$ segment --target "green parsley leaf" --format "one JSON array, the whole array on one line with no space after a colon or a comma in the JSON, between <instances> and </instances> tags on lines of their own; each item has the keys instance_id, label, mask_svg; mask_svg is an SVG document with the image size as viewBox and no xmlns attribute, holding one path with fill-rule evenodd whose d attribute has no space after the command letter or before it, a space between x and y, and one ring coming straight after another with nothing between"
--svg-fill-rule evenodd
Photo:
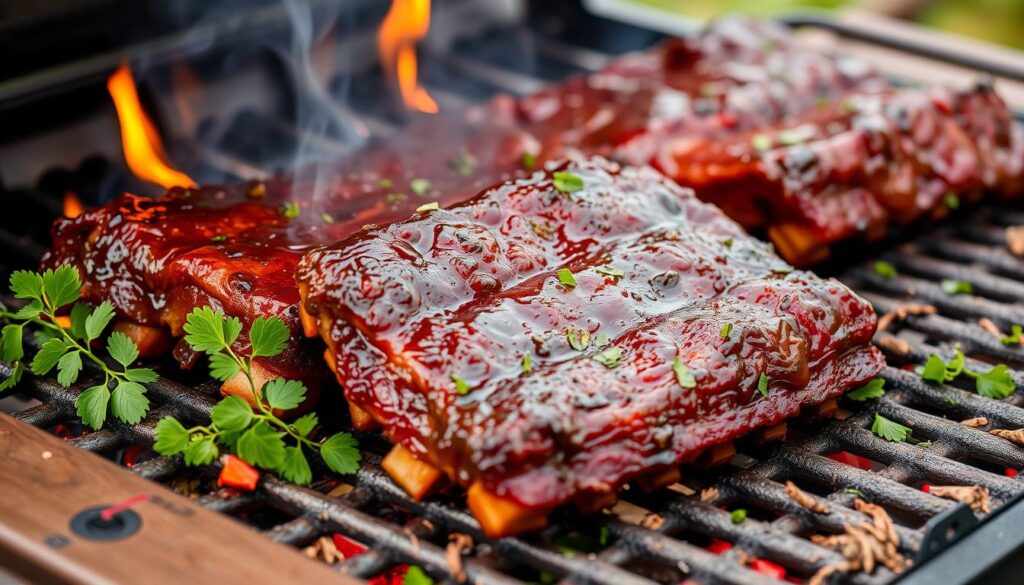
<instances>
[{"instance_id":1,"label":"green parsley leaf","mask_svg":"<svg viewBox=\"0 0 1024 585\"><path fill-rule=\"evenodd\" d=\"M429 180L422 178L415 178L410 181L410 187L413 192L420 196L424 196L429 191L431 187L431 183Z\"/></svg>"},{"instance_id":2,"label":"green parsley leaf","mask_svg":"<svg viewBox=\"0 0 1024 585\"><path fill-rule=\"evenodd\" d=\"M874 434L890 442L905 442L910 436L913 429L888 419L876 413L871 429Z\"/></svg>"},{"instance_id":3,"label":"green parsley leaf","mask_svg":"<svg viewBox=\"0 0 1024 585\"><path fill-rule=\"evenodd\" d=\"M585 351L590 344L590 334L586 331L571 328L567 330L566 337L567 341L571 348L577 351Z\"/></svg>"},{"instance_id":4,"label":"green parsley leaf","mask_svg":"<svg viewBox=\"0 0 1024 585\"><path fill-rule=\"evenodd\" d=\"M619 365L622 355L622 349L617 346L611 346L592 356L592 359L609 369L617 367Z\"/></svg>"},{"instance_id":5,"label":"green parsley leaf","mask_svg":"<svg viewBox=\"0 0 1024 585\"><path fill-rule=\"evenodd\" d=\"M607 276L617 281L624 277L624 272L618 269L608 266L599 266L595 268L595 271L602 275Z\"/></svg>"},{"instance_id":6,"label":"green parsley leaf","mask_svg":"<svg viewBox=\"0 0 1024 585\"><path fill-rule=\"evenodd\" d=\"M739 524L745 521L747 517L747 509L739 508L734 510L730 513L730 517L733 524Z\"/></svg>"},{"instance_id":7,"label":"green parsley leaf","mask_svg":"<svg viewBox=\"0 0 1024 585\"><path fill-rule=\"evenodd\" d=\"M874 270L876 274L884 278L893 278L898 276L898 272L894 266L890 263L885 261L879 261L874 263Z\"/></svg>"},{"instance_id":8,"label":"green parsley leaf","mask_svg":"<svg viewBox=\"0 0 1024 585\"><path fill-rule=\"evenodd\" d=\"M360 452L356 449L357 441L348 433L341 432L334 435L321 445L321 456L328 467L333 471L340 474L351 474L357 472L362 457Z\"/></svg>"},{"instance_id":9,"label":"green parsley leaf","mask_svg":"<svg viewBox=\"0 0 1024 585\"><path fill-rule=\"evenodd\" d=\"M242 398L236 395L231 395L223 399L214 406L211 411L211 420L219 429L227 431L241 431L247 429L250 425L253 419L253 414L251 406Z\"/></svg>"},{"instance_id":10,"label":"green parsley leaf","mask_svg":"<svg viewBox=\"0 0 1024 585\"><path fill-rule=\"evenodd\" d=\"M42 276L34 272L21 270L13 272L10 277L10 289L16 298L27 299L41 299L43 285Z\"/></svg>"},{"instance_id":11,"label":"green parsley leaf","mask_svg":"<svg viewBox=\"0 0 1024 585\"><path fill-rule=\"evenodd\" d=\"M276 317L261 317L256 318L252 323L249 333L251 348L250 357L271 357L276 356L283 352L287 345L291 333L283 321Z\"/></svg>"},{"instance_id":12,"label":"green parsley leaf","mask_svg":"<svg viewBox=\"0 0 1024 585\"><path fill-rule=\"evenodd\" d=\"M566 268L560 268L556 273L558 279L561 284L568 287L572 288L577 286L577 282L573 274L570 269Z\"/></svg>"},{"instance_id":13,"label":"green parsley leaf","mask_svg":"<svg viewBox=\"0 0 1024 585\"><path fill-rule=\"evenodd\" d=\"M0 382L0 392L2 392L18 385L25 371L24 364L20 361L15 363L10 376Z\"/></svg>"},{"instance_id":14,"label":"green parsley leaf","mask_svg":"<svg viewBox=\"0 0 1024 585\"><path fill-rule=\"evenodd\" d=\"M522 372L525 374L529 374L532 369L532 356L528 353L523 356L522 361Z\"/></svg>"},{"instance_id":15,"label":"green parsley leaf","mask_svg":"<svg viewBox=\"0 0 1024 585\"><path fill-rule=\"evenodd\" d=\"M239 364L232 356L222 353L216 353L209 356L209 368L211 376L220 381L227 381L239 374L241 370Z\"/></svg>"},{"instance_id":16,"label":"green parsley leaf","mask_svg":"<svg viewBox=\"0 0 1024 585\"><path fill-rule=\"evenodd\" d=\"M275 378L265 384L262 390L262 395L264 399L272 408L283 410L289 410L297 407L301 404L305 397L307 392L306 388L302 382L295 380L286 380L283 378Z\"/></svg>"},{"instance_id":17,"label":"green parsley leaf","mask_svg":"<svg viewBox=\"0 0 1024 585\"><path fill-rule=\"evenodd\" d=\"M77 398L75 403L78 416L81 418L83 423L98 431L103 425L106 419L107 407L110 397L110 390L104 385L97 385L89 388L82 392Z\"/></svg>"},{"instance_id":18,"label":"green parsley leaf","mask_svg":"<svg viewBox=\"0 0 1024 585\"><path fill-rule=\"evenodd\" d=\"M582 178L571 173L565 172L555 172L553 175L553 184L558 191L565 193L571 193L579 191L584 188L584 182Z\"/></svg>"},{"instance_id":19,"label":"green parsley leaf","mask_svg":"<svg viewBox=\"0 0 1024 585\"><path fill-rule=\"evenodd\" d=\"M883 378L874 378L865 385L846 394L846 397L855 401L862 402L867 400L881 397L885 394Z\"/></svg>"},{"instance_id":20,"label":"green parsley leaf","mask_svg":"<svg viewBox=\"0 0 1024 585\"><path fill-rule=\"evenodd\" d=\"M751 144L755 150L763 152L771 149L773 145L773 141L771 137L765 134L755 134L751 140Z\"/></svg>"},{"instance_id":21,"label":"green parsley leaf","mask_svg":"<svg viewBox=\"0 0 1024 585\"><path fill-rule=\"evenodd\" d=\"M154 450L160 455L169 456L182 452L188 445L189 441L189 433L178 420L171 416L167 416L159 420L155 427L155 432L156 440L153 446Z\"/></svg>"},{"instance_id":22,"label":"green parsley leaf","mask_svg":"<svg viewBox=\"0 0 1024 585\"><path fill-rule=\"evenodd\" d=\"M108 301L104 301L94 309L85 319L84 328L86 339L90 341L99 337L103 331L113 318L114 314L114 306Z\"/></svg>"},{"instance_id":23,"label":"green parsley leaf","mask_svg":"<svg viewBox=\"0 0 1024 585\"><path fill-rule=\"evenodd\" d=\"M916 446L923 448L928 448L932 446L933 442L930 440L925 440L927 441L922 441L917 443Z\"/></svg>"},{"instance_id":24,"label":"green parsley leaf","mask_svg":"<svg viewBox=\"0 0 1024 585\"><path fill-rule=\"evenodd\" d=\"M207 306L195 309L188 315L184 329L186 333L185 340L195 351L210 353L218 352L234 343L241 331L241 322L236 318L227 318L221 313L213 311L211 307Z\"/></svg>"},{"instance_id":25,"label":"green parsley leaf","mask_svg":"<svg viewBox=\"0 0 1024 585\"><path fill-rule=\"evenodd\" d=\"M402 585L433 585L434 581L423 569L416 565L412 565L408 569L405 575L403 576Z\"/></svg>"},{"instance_id":26,"label":"green parsley leaf","mask_svg":"<svg viewBox=\"0 0 1024 585\"><path fill-rule=\"evenodd\" d=\"M431 211L436 211L440 209L438 202L432 202L418 206L415 211L418 213L423 213Z\"/></svg>"},{"instance_id":27,"label":"green parsley leaf","mask_svg":"<svg viewBox=\"0 0 1024 585\"><path fill-rule=\"evenodd\" d=\"M145 384L155 382L158 378L157 372L149 368L128 368L124 373L126 378L131 381Z\"/></svg>"},{"instance_id":28,"label":"green parsley leaf","mask_svg":"<svg viewBox=\"0 0 1024 585\"><path fill-rule=\"evenodd\" d=\"M115 331L107 338L107 348L108 352L115 361L126 367L130 365L138 358L139 352L137 347L133 341L125 334L119 331Z\"/></svg>"},{"instance_id":29,"label":"green parsley leaf","mask_svg":"<svg viewBox=\"0 0 1024 585\"><path fill-rule=\"evenodd\" d=\"M948 295L973 294L973 285L969 282L963 280L947 279L943 279L941 282L941 289Z\"/></svg>"},{"instance_id":30,"label":"green parsley leaf","mask_svg":"<svg viewBox=\"0 0 1024 585\"><path fill-rule=\"evenodd\" d=\"M54 309L73 303L80 298L81 283L78 270L70 265L63 265L54 270L46 270L42 276L42 291Z\"/></svg>"},{"instance_id":31,"label":"green parsley leaf","mask_svg":"<svg viewBox=\"0 0 1024 585\"><path fill-rule=\"evenodd\" d=\"M279 208L279 213L284 217L290 219L298 217L301 213L301 209L298 203L293 201L289 201L283 205Z\"/></svg>"},{"instance_id":32,"label":"green parsley leaf","mask_svg":"<svg viewBox=\"0 0 1024 585\"><path fill-rule=\"evenodd\" d=\"M211 463L219 456L219 449L211 436L193 438L184 449L184 458L186 465L191 466L206 465Z\"/></svg>"},{"instance_id":33,"label":"green parsley leaf","mask_svg":"<svg viewBox=\"0 0 1024 585\"><path fill-rule=\"evenodd\" d=\"M951 209L956 210L960 208L960 200L957 194L952 192L950 192L945 195L944 200L945 204Z\"/></svg>"},{"instance_id":34,"label":"green parsley leaf","mask_svg":"<svg viewBox=\"0 0 1024 585\"><path fill-rule=\"evenodd\" d=\"M462 395L468 394L471 389L470 385L464 380L456 374L452 374L451 378L455 385L455 389L457 394Z\"/></svg>"},{"instance_id":35,"label":"green parsley leaf","mask_svg":"<svg viewBox=\"0 0 1024 585\"><path fill-rule=\"evenodd\" d=\"M49 372L58 362L68 349L64 341L54 338L46 342L37 353L31 363L31 370L35 375L40 376Z\"/></svg>"},{"instance_id":36,"label":"green parsley leaf","mask_svg":"<svg viewBox=\"0 0 1024 585\"><path fill-rule=\"evenodd\" d=\"M30 303L24 306L15 313L15 318L25 320L34 318L40 315L43 310L42 302L38 300L32 300Z\"/></svg>"},{"instance_id":37,"label":"green parsley leaf","mask_svg":"<svg viewBox=\"0 0 1024 585\"><path fill-rule=\"evenodd\" d=\"M276 431L265 421L260 421L244 432L239 438L237 445L238 456L249 463L267 469L276 469L284 459L285 444L282 438L284 434Z\"/></svg>"},{"instance_id":38,"label":"green parsley leaf","mask_svg":"<svg viewBox=\"0 0 1024 585\"><path fill-rule=\"evenodd\" d=\"M986 373L982 374L967 372L970 376L975 378L976 387L976 391L979 395L996 399L1002 399L1011 395L1016 389L1016 384L1008 368L1005 364L997 364Z\"/></svg>"},{"instance_id":39,"label":"green parsley leaf","mask_svg":"<svg viewBox=\"0 0 1024 585\"><path fill-rule=\"evenodd\" d=\"M1000 338L1001 343L1008 346L1013 345L1021 345L1021 337L1024 332L1021 325L1011 325L1011 335Z\"/></svg>"},{"instance_id":40,"label":"green parsley leaf","mask_svg":"<svg viewBox=\"0 0 1024 585\"><path fill-rule=\"evenodd\" d=\"M727 339L730 337L733 327L733 323L727 323L720 329L720 337L723 339Z\"/></svg>"},{"instance_id":41,"label":"green parsley leaf","mask_svg":"<svg viewBox=\"0 0 1024 585\"><path fill-rule=\"evenodd\" d=\"M10 324L3 327L0 337L0 357L5 361L9 363L13 363L24 357L23 340L23 324Z\"/></svg>"},{"instance_id":42,"label":"green parsley leaf","mask_svg":"<svg viewBox=\"0 0 1024 585\"><path fill-rule=\"evenodd\" d=\"M91 307L85 303L79 302L74 304L70 312L71 327L70 331L75 338L85 341L87 337L85 323L91 312Z\"/></svg>"},{"instance_id":43,"label":"green parsley leaf","mask_svg":"<svg viewBox=\"0 0 1024 585\"><path fill-rule=\"evenodd\" d=\"M301 448L297 446L289 446L285 448L284 457L280 465L276 470L286 480L301 485L306 485L310 483L312 479L312 473L308 461Z\"/></svg>"},{"instance_id":44,"label":"green parsley leaf","mask_svg":"<svg viewBox=\"0 0 1024 585\"><path fill-rule=\"evenodd\" d=\"M757 385L757 389L759 393L763 396L768 397L768 389L769 379L767 375L762 372L759 377Z\"/></svg>"},{"instance_id":45,"label":"green parsley leaf","mask_svg":"<svg viewBox=\"0 0 1024 585\"><path fill-rule=\"evenodd\" d=\"M946 363L939 355L931 354L928 359L921 374L921 376L924 380L938 384L943 384L946 380Z\"/></svg>"},{"instance_id":46,"label":"green parsley leaf","mask_svg":"<svg viewBox=\"0 0 1024 585\"><path fill-rule=\"evenodd\" d=\"M685 388L696 388L696 380L692 373L679 356L675 356L673 364L673 370L675 374L676 380L679 386Z\"/></svg>"},{"instance_id":47,"label":"green parsley leaf","mask_svg":"<svg viewBox=\"0 0 1024 585\"><path fill-rule=\"evenodd\" d=\"M148 411L150 403L145 396L146 389L140 384L128 381L121 381L115 388L111 396L110 405L112 414L120 420L130 424L136 424L143 418Z\"/></svg>"},{"instance_id":48,"label":"green parsley leaf","mask_svg":"<svg viewBox=\"0 0 1024 585\"><path fill-rule=\"evenodd\" d=\"M310 412L293 421L292 426L301 437L308 437L318 424L318 416L316 412Z\"/></svg>"},{"instance_id":49,"label":"green parsley leaf","mask_svg":"<svg viewBox=\"0 0 1024 585\"><path fill-rule=\"evenodd\" d=\"M57 364L58 373L57 380L60 385L67 387L74 383L77 380L82 368L82 362L80 352L76 350L64 354L60 359Z\"/></svg>"},{"instance_id":50,"label":"green parsley leaf","mask_svg":"<svg viewBox=\"0 0 1024 585\"><path fill-rule=\"evenodd\" d=\"M521 158L521 162L522 166L526 169L531 169L535 166L537 161L537 155L531 152L523 152Z\"/></svg>"}]
</instances>

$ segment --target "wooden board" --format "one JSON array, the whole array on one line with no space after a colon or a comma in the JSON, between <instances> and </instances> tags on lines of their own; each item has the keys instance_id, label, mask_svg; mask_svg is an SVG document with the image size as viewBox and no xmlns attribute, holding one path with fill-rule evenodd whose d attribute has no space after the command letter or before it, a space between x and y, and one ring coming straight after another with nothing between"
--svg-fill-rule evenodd
<instances>
[{"instance_id":1,"label":"wooden board","mask_svg":"<svg viewBox=\"0 0 1024 585\"><path fill-rule=\"evenodd\" d=\"M0 566L32 582L55 583L177 583L225 585L231 583L359 583L282 545L278 545L235 520L207 510L161 486L141 478L92 453L71 447L49 434L0 413ZM119 526L140 519L137 532L117 540L99 541L74 533L70 521L83 510L124 502L131 498L138 500L124 516L114 517Z\"/></svg>"}]
</instances>

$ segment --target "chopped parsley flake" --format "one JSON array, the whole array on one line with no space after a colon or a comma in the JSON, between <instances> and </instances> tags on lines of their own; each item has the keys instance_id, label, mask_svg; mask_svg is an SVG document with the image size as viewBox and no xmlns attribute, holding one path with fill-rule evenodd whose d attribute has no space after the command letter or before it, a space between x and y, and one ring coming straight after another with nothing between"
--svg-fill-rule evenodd
<instances>
[{"instance_id":1,"label":"chopped parsley flake","mask_svg":"<svg viewBox=\"0 0 1024 585\"><path fill-rule=\"evenodd\" d=\"M747 517L747 509L739 508L734 510L730 513L730 517L733 524L739 524L745 521Z\"/></svg>"},{"instance_id":2,"label":"chopped parsley flake","mask_svg":"<svg viewBox=\"0 0 1024 585\"><path fill-rule=\"evenodd\" d=\"M387 178L383 178L379 180L379 186L386 189L389 188L393 187L393 181Z\"/></svg>"},{"instance_id":3,"label":"chopped parsley flake","mask_svg":"<svg viewBox=\"0 0 1024 585\"><path fill-rule=\"evenodd\" d=\"M571 270L567 268L560 268L556 273L558 279L561 284L568 287L576 287L577 283L575 278Z\"/></svg>"},{"instance_id":4,"label":"chopped parsley flake","mask_svg":"<svg viewBox=\"0 0 1024 585\"><path fill-rule=\"evenodd\" d=\"M727 249L731 249L733 245L735 239L731 237L726 239L721 242Z\"/></svg>"},{"instance_id":5,"label":"chopped parsley flake","mask_svg":"<svg viewBox=\"0 0 1024 585\"><path fill-rule=\"evenodd\" d=\"M297 202L292 201L286 203L279 209L279 213L286 218L294 218L300 215L301 210Z\"/></svg>"},{"instance_id":6,"label":"chopped parsley flake","mask_svg":"<svg viewBox=\"0 0 1024 585\"><path fill-rule=\"evenodd\" d=\"M529 374L532 370L532 356L528 353L523 356L522 363L522 372L525 374Z\"/></svg>"},{"instance_id":7,"label":"chopped parsley flake","mask_svg":"<svg viewBox=\"0 0 1024 585\"><path fill-rule=\"evenodd\" d=\"M421 213L419 212L423 212L434 211L439 210L439 204L436 202L432 202L420 206L416 208L416 212Z\"/></svg>"},{"instance_id":8,"label":"chopped parsley flake","mask_svg":"<svg viewBox=\"0 0 1024 585\"><path fill-rule=\"evenodd\" d=\"M570 328L566 333L566 338L569 345L576 351L585 351L590 344L590 333L584 330L578 330Z\"/></svg>"},{"instance_id":9,"label":"chopped parsley flake","mask_svg":"<svg viewBox=\"0 0 1024 585\"><path fill-rule=\"evenodd\" d=\"M680 387L687 388L696 388L696 380L692 373L679 356L676 356L673 363L673 370L675 374L676 380Z\"/></svg>"},{"instance_id":10,"label":"chopped parsley flake","mask_svg":"<svg viewBox=\"0 0 1024 585\"><path fill-rule=\"evenodd\" d=\"M727 340L730 336L733 328L733 323L727 323L721 328L720 333L720 337Z\"/></svg>"},{"instance_id":11,"label":"chopped parsley flake","mask_svg":"<svg viewBox=\"0 0 1024 585\"><path fill-rule=\"evenodd\" d=\"M772 273L781 275L785 275L791 273L794 269L791 267L782 266L780 267L773 267L771 270Z\"/></svg>"},{"instance_id":12,"label":"chopped parsley flake","mask_svg":"<svg viewBox=\"0 0 1024 585\"><path fill-rule=\"evenodd\" d=\"M767 151L773 146L773 140L767 134L757 134L752 137L751 141L752 147L758 151Z\"/></svg>"},{"instance_id":13,"label":"chopped parsley flake","mask_svg":"<svg viewBox=\"0 0 1024 585\"><path fill-rule=\"evenodd\" d=\"M931 440L925 440L927 441L922 441L915 444L919 447L923 448L927 448L931 447L933 443L932 442Z\"/></svg>"},{"instance_id":14,"label":"chopped parsley flake","mask_svg":"<svg viewBox=\"0 0 1024 585\"><path fill-rule=\"evenodd\" d=\"M960 208L960 201L958 196L955 193L951 192L945 195L944 200L945 204L952 210L956 210Z\"/></svg>"},{"instance_id":15,"label":"chopped parsley flake","mask_svg":"<svg viewBox=\"0 0 1024 585\"><path fill-rule=\"evenodd\" d=\"M757 385L757 391L763 396L768 397L768 389L769 379L767 375L762 372L759 377Z\"/></svg>"},{"instance_id":16,"label":"chopped parsley flake","mask_svg":"<svg viewBox=\"0 0 1024 585\"><path fill-rule=\"evenodd\" d=\"M971 294L973 293L973 287L970 282L962 280L948 279L941 280L941 289L948 295Z\"/></svg>"},{"instance_id":17,"label":"chopped parsley flake","mask_svg":"<svg viewBox=\"0 0 1024 585\"><path fill-rule=\"evenodd\" d=\"M403 201L408 197L404 193L398 192L394 192L386 194L385 199L390 203L398 203Z\"/></svg>"},{"instance_id":18,"label":"chopped parsley flake","mask_svg":"<svg viewBox=\"0 0 1024 585\"><path fill-rule=\"evenodd\" d=\"M222 235L216 235L211 238L211 241L217 243L226 241L227 237L228 236Z\"/></svg>"},{"instance_id":19,"label":"chopped parsley flake","mask_svg":"<svg viewBox=\"0 0 1024 585\"><path fill-rule=\"evenodd\" d=\"M790 130L786 130L779 133L778 140L782 145L790 146L802 143L804 140L803 136L798 132Z\"/></svg>"},{"instance_id":20,"label":"chopped parsley flake","mask_svg":"<svg viewBox=\"0 0 1024 585\"><path fill-rule=\"evenodd\" d=\"M584 184L583 179L576 175L566 172L555 172L553 175L553 183L556 189L564 193L571 193L579 191L584 188Z\"/></svg>"},{"instance_id":21,"label":"chopped parsley flake","mask_svg":"<svg viewBox=\"0 0 1024 585\"><path fill-rule=\"evenodd\" d=\"M527 169L531 169L535 166L537 161L537 155L531 152L523 152L521 159L521 163L523 167Z\"/></svg>"},{"instance_id":22,"label":"chopped parsley flake","mask_svg":"<svg viewBox=\"0 0 1024 585\"><path fill-rule=\"evenodd\" d=\"M608 335L603 332L599 332L594 338L594 345L599 348L602 348L608 344L610 340Z\"/></svg>"},{"instance_id":23,"label":"chopped parsley flake","mask_svg":"<svg viewBox=\"0 0 1024 585\"><path fill-rule=\"evenodd\" d=\"M846 488L845 492L854 495L862 499L866 500L868 499L864 493L857 489L853 488Z\"/></svg>"},{"instance_id":24,"label":"chopped parsley flake","mask_svg":"<svg viewBox=\"0 0 1024 585\"><path fill-rule=\"evenodd\" d=\"M980 374L965 369L964 373L975 379L976 391L979 395L995 399L1002 399L1007 397L1013 393L1016 388L1016 384L1012 376L1010 375L1008 367L1004 364L997 364L986 373Z\"/></svg>"},{"instance_id":25,"label":"chopped parsley flake","mask_svg":"<svg viewBox=\"0 0 1024 585\"><path fill-rule=\"evenodd\" d=\"M885 394L883 378L874 378L865 385L846 394L846 397L852 400L860 402L881 397Z\"/></svg>"},{"instance_id":26,"label":"chopped parsley flake","mask_svg":"<svg viewBox=\"0 0 1024 585\"><path fill-rule=\"evenodd\" d=\"M624 276L624 272L618 269L606 265L604 266L599 266L595 268L595 271L601 274L612 278L617 281Z\"/></svg>"},{"instance_id":27,"label":"chopped parsley flake","mask_svg":"<svg viewBox=\"0 0 1024 585\"><path fill-rule=\"evenodd\" d=\"M420 196L424 196L431 188L431 184L429 180L421 178L415 178L410 181L410 189L415 193Z\"/></svg>"},{"instance_id":28,"label":"chopped parsley flake","mask_svg":"<svg viewBox=\"0 0 1024 585\"><path fill-rule=\"evenodd\" d=\"M470 386L467 382L457 375L453 374L452 373L451 378L455 385L455 389L458 395L463 395L468 394L470 390Z\"/></svg>"},{"instance_id":29,"label":"chopped parsley flake","mask_svg":"<svg viewBox=\"0 0 1024 585\"><path fill-rule=\"evenodd\" d=\"M620 362L623 353L621 348L617 346L611 346L594 355L592 359L610 369L618 366Z\"/></svg>"},{"instance_id":30,"label":"chopped parsley flake","mask_svg":"<svg viewBox=\"0 0 1024 585\"><path fill-rule=\"evenodd\" d=\"M1008 346L1013 345L1021 345L1021 337L1024 332L1021 325L1011 325L1011 335L1000 338L1001 343Z\"/></svg>"},{"instance_id":31,"label":"chopped parsley flake","mask_svg":"<svg viewBox=\"0 0 1024 585\"><path fill-rule=\"evenodd\" d=\"M888 419L877 413L876 414L871 429L874 434L890 442L905 442L910 436L913 429Z\"/></svg>"},{"instance_id":32,"label":"chopped parsley flake","mask_svg":"<svg viewBox=\"0 0 1024 585\"><path fill-rule=\"evenodd\" d=\"M886 278L893 278L899 275L896 269L891 263L884 261L879 261L874 264L874 272L879 276Z\"/></svg>"},{"instance_id":33,"label":"chopped parsley flake","mask_svg":"<svg viewBox=\"0 0 1024 585\"><path fill-rule=\"evenodd\" d=\"M321 219L326 223L333 223L334 219L330 214L325 212L321 214Z\"/></svg>"}]
</instances>

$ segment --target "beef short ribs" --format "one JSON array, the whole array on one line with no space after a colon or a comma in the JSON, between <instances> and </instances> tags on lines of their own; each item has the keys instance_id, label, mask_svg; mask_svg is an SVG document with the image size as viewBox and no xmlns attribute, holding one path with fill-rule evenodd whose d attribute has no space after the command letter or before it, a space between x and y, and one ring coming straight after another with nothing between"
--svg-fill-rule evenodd
<instances>
[{"instance_id":1,"label":"beef short ribs","mask_svg":"<svg viewBox=\"0 0 1024 585\"><path fill-rule=\"evenodd\" d=\"M612 494L625 482L656 476L755 429L774 425L865 383L879 372L884 360L870 344L876 321L870 306L841 284L793 269L715 208L655 172L597 160L571 163L493 188L464 203L363 232L340 243L306 253L296 273L306 310L318 320L331 364L358 419L379 425L397 446L391 457L405 460L386 469L414 495L423 496L443 478L469 487L469 505L489 535L499 536L537 527L553 507L571 501L581 503Z\"/></svg>"}]
</instances>

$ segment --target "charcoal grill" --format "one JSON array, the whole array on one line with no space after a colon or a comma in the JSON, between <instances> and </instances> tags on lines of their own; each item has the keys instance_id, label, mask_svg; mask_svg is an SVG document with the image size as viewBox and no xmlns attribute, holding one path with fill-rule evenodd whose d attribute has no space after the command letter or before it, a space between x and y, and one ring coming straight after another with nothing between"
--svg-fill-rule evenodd
<instances>
[{"instance_id":1,"label":"charcoal grill","mask_svg":"<svg viewBox=\"0 0 1024 585\"><path fill-rule=\"evenodd\" d=\"M212 384L170 374L148 387L155 408L137 425L114 423L104 430L74 434L63 443L121 462L128 469L104 471L109 481L141 486L151 499L138 507L145 523L151 519L142 507L157 505L184 518L197 514L193 505L244 521L253 531L210 524L167 524L163 529L188 533L207 530L239 541L202 544L236 551L233 563L260 565L262 578L330 578L324 566L291 553L335 532L369 546L369 551L330 566L348 577L370 579L402 564L418 565L440 582L458 581L445 550L452 533L470 534L475 544L461 560L470 583L608 583L777 583L750 565L754 558L777 564L800 581L841 556L808 540L811 533L834 533L863 517L851 507L857 493L885 507L897 521L903 553L913 560L914 569L898 577L883 569L841 577L851 583L961 582L1006 574L1012 552L1023 546L1024 484L1007 471L1024 469L1024 448L955 421L984 415L994 428L1024 428L1024 393L996 402L957 384L931 386L909 369L935 352L949 359L958 345L975 368L998 362L1009 364L1018 385L1024 385L1024 349L1005 346L977 324L986 316L1004 330L1024 322L1024 260L1006 251L1004 228L1024 224L1024 209L999 205L982 208L924 234L895 234L875 251L843 254L828 267L885 313L909 302L933 304L938 312L897 321L875 338L887 355L886 397L866 404L841 402L840 416L823 423L791 422L788 440L776 445L745 443L728 467L686 470L682 482L651 495L629 490L611 513L583 516L568 510L557 511L549 528L538 534L492 541L484 538L472 516L452 497L413 502L379 467L388 442L374 433L359 436L365 462L356 475L323 479L303 488L266 475L256 492L242 494L212 486L216 466L189 471L178 458L153 457L132 462L128 454L153 443L155 422L167 413L192 422L206 421L217 396ZM522 20L480 28L486 33L456 40L436 57L465 81L445 84L427 71L424 82L444 106L471 103L498 89L521 95L572 73L597 69L614 53L646 46L662 37L660 33L582 12L579 5L551 7L536 1L515 14ZM3 401L15 420L0 414L0 445L18 437L47 460L68 458L88 468L107 464L80 454L66 455L67 446L28 427L75 430L74 401L87 382L65 389L52 379L26 376L17 398ZM42 539L12 530L0 516L0 550L14 572L40 581L91 580L108 574L110 560L65 559L62 552L77 536L66 518L43 514L54 522ZM972 51L969 58L878 29L803 16L792 21L851 49L875 55L896 49L898 59L929 59L947 75L950 62L1024 81L1024 69ZM88 84L91 75L107 73L124 55L153 55L151 44L124 48L76 69L59 68L0 88L6 106L31 104L33 92L57 93ZM7 192L4 197L27 197L32 221L0 230L5 269L35 266L47 239L30 225L48 225L59 209L44 192ZM241 152L218 140L188 144L202 161L204 178L240 180L268 176L284 159L277 153ZM924 484L984 486L991 492L993 511L986 515L921 490ZM930 448L884 441L868 430L875 412L912 427L914 439L932 441ZM389 133L401 120L375 104L352 100L352 112L371 132ZM792 501L784 487L786 479L831 502L829 514L813 514ZM275 138L302 137L302 130L288 120L248 116ZM937 283L947 277L973 282L973 295L948 296ZM335 135L318 138L317 147L335 155L353 148ZM524 68L507 57L526 44L538 60ZM894 264L900 275L885 279L871 268L878 258ZM742 507L749 511L748 520L734 525L728 510ZM169 493L166 486L195 493L191 504ZM165 38L163 58L179 57L178 45ZM4 452L0 467L10 474L18 457ZM320 408L336 414L345 410L329 397ZM870 469L847 464L852 453ZM69 505L79 505L74 489L68 488ZM714 487L717 494L701 499L701 490ZM3 480L0 493L20 483ZM652 529L651 514L665 520ZM11 370L0 364L0 378Z\"/></svg>"}]
</instances>

